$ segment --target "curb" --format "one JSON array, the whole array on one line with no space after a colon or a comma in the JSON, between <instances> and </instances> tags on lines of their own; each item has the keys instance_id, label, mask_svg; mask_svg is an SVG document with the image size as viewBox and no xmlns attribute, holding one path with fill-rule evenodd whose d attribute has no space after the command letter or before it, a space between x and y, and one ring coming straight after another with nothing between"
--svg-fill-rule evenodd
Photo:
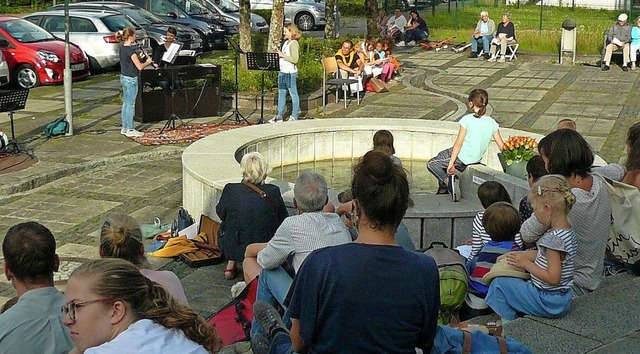
<instances>
[{"instance_id":1,"label":"curb","mask_svg":"<svg viewBox=\"0 0 640 354\"><path fill-rule=\"evenodd\" d=\"M166 157L170 157L181 154L185 148L181 147L174 147L176 148L160 149L142 153L123 155L96 160L61 168L53 171L29 177L19 182L6 184L0 187L0 197L7 197L15 194L29 191L37 188L62 178L75 174L89 171L109 165L119 165L119 166L131 164L143 161L151 161Z\"/></svg>"}]
</instances>

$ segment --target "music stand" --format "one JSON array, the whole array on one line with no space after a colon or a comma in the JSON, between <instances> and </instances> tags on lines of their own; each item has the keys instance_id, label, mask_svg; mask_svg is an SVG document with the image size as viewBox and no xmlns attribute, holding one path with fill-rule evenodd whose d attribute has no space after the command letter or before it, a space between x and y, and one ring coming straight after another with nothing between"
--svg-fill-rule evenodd
<instances>
[{"instance_id":1,"label":"music stand","mask_svg":"<svg viewBox=\"0 0 640 354\"><path fill-rule=\"evenodd\" d=\"M27 153L32 158L34 156L25 149L23 149L17 141L15 136L14 117L14 110L24 109L26 105L28 95L30 90L29 89L11 90L0 91L0 112L9 112L11 131L11 137L3 152L5 152L13 155L17 155L21 153Z\"/></svg>"},{"instance_id":2,"label":"music stand","mask_svg":"<svg viewBox=\"0 0 640 354\"><path fill-rule=\"evenodd\" d=\"M250 124L247 120L239 111L238 101L239 91L238 87L239 87L238 75L239 59L240 55L244 53L238 45L230 36L226 36L225 38L233 50L234 51L235 69L235 105L233 114L222 121L217 125L219 126L232 118L238 123L242 120L250 125Z\"/></svg>"},{"instance_id":3,"label":"music stand","mask_svg":"<svg viewBox=\"0 0 640 354\"><path fill-rule=\"evenodd\" d=\"M249 70L261 70L261 109L260 120L257 122L260 124L264 123L264 94L265 96L264 87L264 79L265 71L279 71L279 57L277 53L257 52L246 52L247 62L247 66Z\"/></svg>"},{"instance_id":4,"label":"music stand","mask_svg":"<svg viewBox=\"0 0 640 354\"><path fill-rule=\"evenodd\" d=\"M171 68L170 72L171 72L170 90L171 96L171 112L172 112L167 121L159 133L161 134L167 129L171 127L172 129L176 130L176 120L180 122L180 126L186 125L181 119L175 112L175 87L177 72L177 68Z\"/></svg>"}]
</instances>

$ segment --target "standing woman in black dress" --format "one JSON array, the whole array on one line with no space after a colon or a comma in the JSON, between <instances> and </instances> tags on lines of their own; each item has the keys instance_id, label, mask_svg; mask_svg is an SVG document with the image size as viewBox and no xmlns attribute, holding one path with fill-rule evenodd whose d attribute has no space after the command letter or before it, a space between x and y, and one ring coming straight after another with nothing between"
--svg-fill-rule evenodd
<instances>
[{"instance_id":1,"label":"standing woman in black dress","mask_svg":"<svg viewBox=\"0 0 640 354\"><path fill-rule=\"evenodd\" d=\"M224 188L216 208L216 212L221 221L218 241L223 255L228 262L224 273L225 279L233 279L238 275L237 263L243 261L246 247L252 243L261 243L268 242L273 236L280 225L288 215L278 186L264 183L267 175L268 167L264 158L259 152L252 152L243 156L241 163L243 178L241 183L228 183Z\"/></svg>"},{"instance_id":2,"label":"standing woman in black dress","mask_svg":"<svg viewBox=\"0 0 640 354\"><path fill-rule=\"evenodd\" d=\"M135 109L135 104L138 88L138 73L147 66L153 64L152 58L143 53L136 43L136 33L134 28L125 28L122 35L124 42L119 51L121 71L120 80L123 88L122 123L121 134L130 137L141 137L145 134L134 129L133 120Z\"/></svg>"}]
</instances>

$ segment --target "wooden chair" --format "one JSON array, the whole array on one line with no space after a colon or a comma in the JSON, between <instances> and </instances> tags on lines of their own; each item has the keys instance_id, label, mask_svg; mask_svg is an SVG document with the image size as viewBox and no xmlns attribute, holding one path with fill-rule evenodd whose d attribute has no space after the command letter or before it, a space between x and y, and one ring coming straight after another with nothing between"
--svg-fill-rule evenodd
<instances>
[{"instance_id":1,"label":"wooden chair","mask_svg":"<svg viewBox=\"0 0 640 354\"><path fill-rule=\"evenodd\" d=\"M336 86L335 98L336 96L336 103L338 103L339 91L339 87L342 87L344 98L344 102L345 110L347 107L347 99L348 85L358 83L358 80L353 78L345 79L340 78L339 70L337 64L335 57L327 57L322 59L323 73L323 85L322 89L323 97L323 107L326 106L326 85ZM360 100L360 93L358 90L357 95L357 102L359 106ZM333 76L333 78L327 79L328 74Z\"/></svg>"}]
</instances>

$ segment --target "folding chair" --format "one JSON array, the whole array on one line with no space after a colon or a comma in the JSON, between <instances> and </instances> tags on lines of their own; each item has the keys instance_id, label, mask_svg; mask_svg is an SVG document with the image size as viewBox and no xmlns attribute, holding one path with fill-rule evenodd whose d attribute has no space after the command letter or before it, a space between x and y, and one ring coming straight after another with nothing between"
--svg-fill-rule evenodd
<instances>
[{"instance_id":1,"label":"folding chair","mask_svg":"<svg viewBox=\"0 0 640 354\"><path fill-rule=\"evenodd\" d=\"M507 44L507 50L505 56L505 58L512 62L513 59L517 59L516 53L519 47L519 43L516 42L518 41L509 41Z\"/></svg>"},{"instance_id":2,"label":"folding chair","mask_svg":"<svg viewBox=\"0 0 640 354\"><path fill-rule=\"evenodd\" d=\"M339 71L335 57L327 57L322 59L323 73L323 107L326 106L326 84L336 86L336 91L335 95L336 99L336 103L338 103L339 95L339 87L342 86L344 98L344 102L345 110L347 107L347 97L348 85L358 83L359 80L351 78L347 79L343 79L339 77ZM361 92L357 91L357 103L359 106L360 100L360 93ZM327 74L333 74L334 78L330 79L327 79Z\"/></svg>"}]
</instances>

